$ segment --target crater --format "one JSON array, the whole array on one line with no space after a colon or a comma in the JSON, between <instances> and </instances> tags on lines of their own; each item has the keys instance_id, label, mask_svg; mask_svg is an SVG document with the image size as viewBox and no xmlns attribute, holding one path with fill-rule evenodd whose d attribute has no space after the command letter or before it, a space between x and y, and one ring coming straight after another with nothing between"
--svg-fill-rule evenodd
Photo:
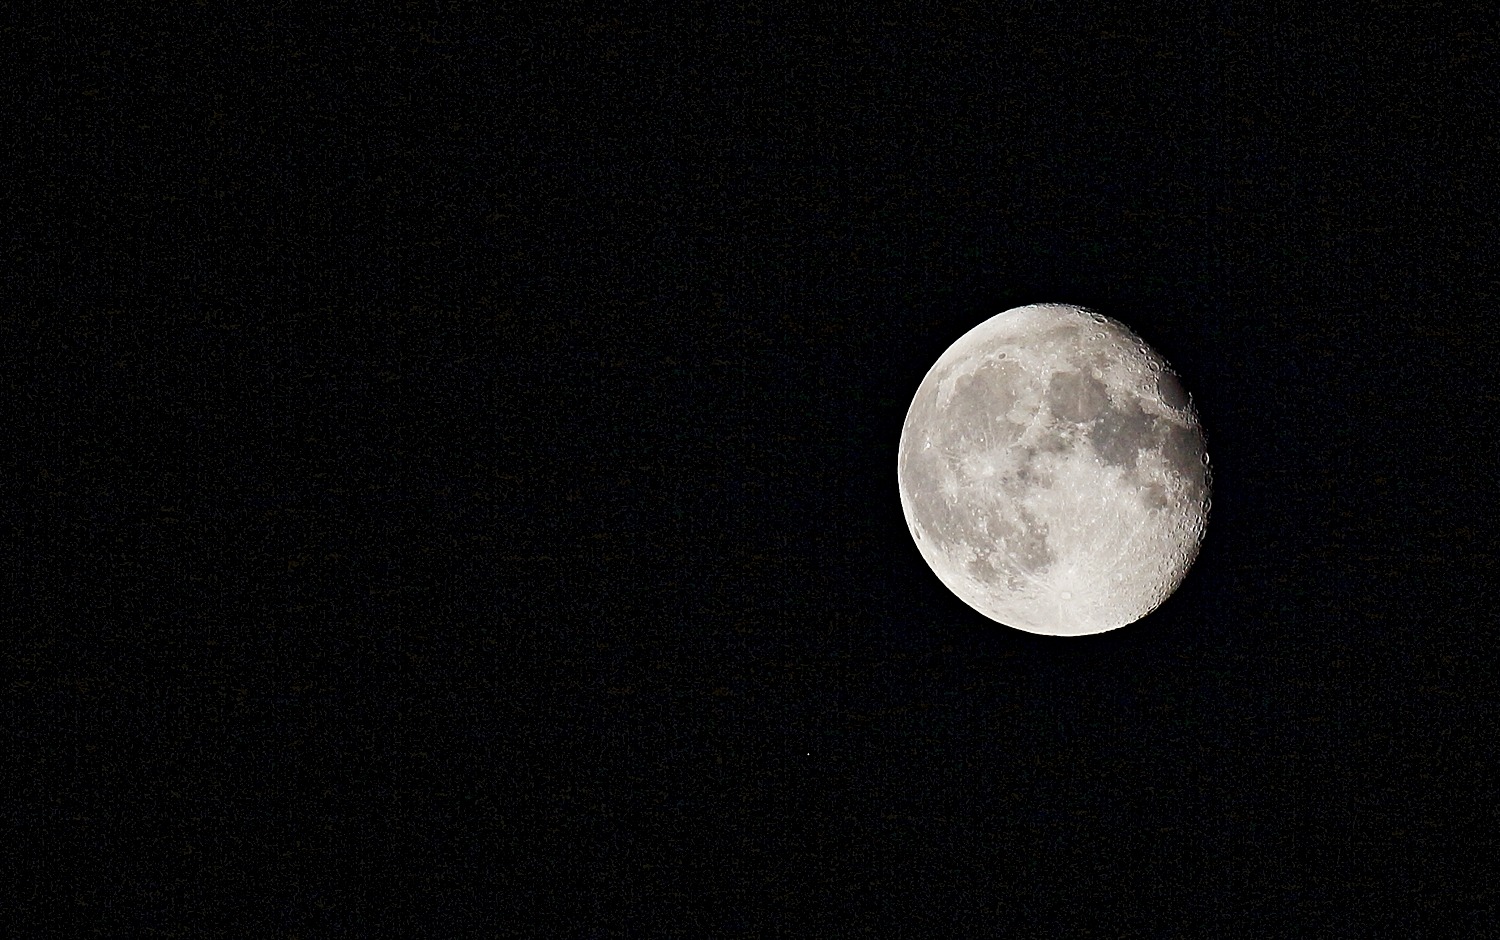
<instances>
[{"instance_id":1,"label":"crater","mask_svg":"<svg viewBox=\"0 0 1500 940\"><path fill-rule=\"evenodd\" d=\"M1181 411L1188 408L1190 400L1179 379L1169 371L1163 371L1157 375L1157 391L1163 403L1170 408Z\"/></svg>"}]
</instances>

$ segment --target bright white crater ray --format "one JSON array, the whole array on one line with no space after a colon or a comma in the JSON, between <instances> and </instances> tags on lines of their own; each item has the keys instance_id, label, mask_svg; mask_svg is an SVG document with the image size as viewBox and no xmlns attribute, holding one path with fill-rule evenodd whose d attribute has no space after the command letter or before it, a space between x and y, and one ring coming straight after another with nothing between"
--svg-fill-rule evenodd
<instances>
[{"instance_id":1,"label":"bright white crater ray","mask_svg":"<svg viewBox=\"0 0 1500 940\"><path fill-rule=\"evenodd\" d=\"M1190 398L1163 359L1120 323L1082 308L1064 305L1030 305L1000 313L966 333L940 357L919 386L906 418L898 450L899 490L905 517L921 554L943 584L978 612L1004 625L1032 633L1073 636L1104 632L1132 623L1154 610L1175 591L1198 554L1209 510L1210 478L1203 434Z\"/></svg>"}]
</instances>

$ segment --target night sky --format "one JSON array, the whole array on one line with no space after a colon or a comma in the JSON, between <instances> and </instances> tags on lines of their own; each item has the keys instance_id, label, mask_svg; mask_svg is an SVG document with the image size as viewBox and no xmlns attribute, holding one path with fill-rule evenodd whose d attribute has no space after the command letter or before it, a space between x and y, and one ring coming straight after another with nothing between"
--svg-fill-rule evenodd
<instances>
[{"instance_id":1,"label":"night sky","mask_svg":"<svg viewBox=\"0 0 1500 940\"><path fill-rule=\"evenodd\" d=\"M9 614L0 656L7 852L27 873L0 892L12 936L1018 937L1480 937L1500 928L1493 880L1500 699L1488 576L1496 528L1497 101L1491 17L1374 4L1356 21L1282 8L907 3L820 13L742 4L492 6L437 2L308 14L180 6L148 18L56 7L17 14L1 34L13 111L1 150L0 474ZM896 497L896 447L910 397L943 349L989 315L1035 301L1082 304L1121 321L1163 354L1194 396L1213 461L1213 508L1200 558L1174 596L1138 624L1090 638L1039 637L996 626L948 593L918 555Z\"/></svg>"}]
</instances>

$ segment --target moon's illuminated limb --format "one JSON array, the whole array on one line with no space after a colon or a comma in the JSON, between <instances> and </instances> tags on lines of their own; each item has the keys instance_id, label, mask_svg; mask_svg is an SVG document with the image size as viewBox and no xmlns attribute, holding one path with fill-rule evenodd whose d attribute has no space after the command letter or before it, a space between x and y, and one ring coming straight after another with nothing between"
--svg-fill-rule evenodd
<instances>
[{"instance_id":1,"label":"moon's illuminated limb","mask_svg":"<svg viewBox=\"0 0 1500 940\"><path fill-rule=\"evenodd\" d=\"M1207 517L1210 487L1202 432L1190 400L1162 358L1119 323L1078 307L1034 304L997 315L965 334L940 357L918 388L905 422L897 455L901 503L920 552L942 582L963 600L992 620L1030 632L1070 636L1102 632L1132 623L1156 608L1176 589L1197 555Z\"/></svg>"}]
</instances>

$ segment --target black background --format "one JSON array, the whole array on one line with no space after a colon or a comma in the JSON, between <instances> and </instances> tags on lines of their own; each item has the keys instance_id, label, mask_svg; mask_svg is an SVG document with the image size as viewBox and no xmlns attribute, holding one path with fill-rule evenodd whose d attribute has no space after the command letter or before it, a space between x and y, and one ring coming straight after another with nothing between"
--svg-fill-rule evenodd
<instances>
[{"instance_id":1,"label":"black background","mask_svg":"<svg viewBox=\"0 0 1500 940\"><path fill-rule=\"evenodd\" d=\"M1484 580L1493 557L1495 231L1493 33L1480 17L1375 6L1351 22L1215 3L1192 11L910 3L815 17L802 10L684 4L641 14L569 4L529 12L436 2L318 16L195 7L108 22L82 10L8 25L0 330L9 615L4 645L7 854L23 864L2 908L16 936L1418 936L1495 931L1496 663ZM1006 307L1041 301L1082 303L1127 323L1182 373L1208 432L1216 492L1203 554L1175 596L1135 626L1091 638L1056 640L996 627L946 592L916 554L896 497L895 449L906 406L928 366L962 332Z\"/></svg>"}]
</instances>

